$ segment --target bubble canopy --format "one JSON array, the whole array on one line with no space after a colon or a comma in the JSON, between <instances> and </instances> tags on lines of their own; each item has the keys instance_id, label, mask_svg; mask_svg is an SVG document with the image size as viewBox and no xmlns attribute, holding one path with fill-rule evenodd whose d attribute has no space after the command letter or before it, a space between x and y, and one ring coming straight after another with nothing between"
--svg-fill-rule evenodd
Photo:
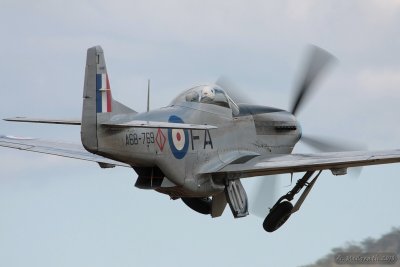
<instances>
[{"instance_id":1,"label":"bubble canopy","mask_svg":"<svg viewBox=\"0 0 400 267\"><path fill-rule=\"evenodd\" d=\"M203 85L197 86L192 88L185 91L179 95L172 101L171 105L187 102L215 105L226 108L232 109L232 114L237 114L239 111L239 109L235 102L234 102L222 88L216 85Z\"/></svg>"}]
</instances>

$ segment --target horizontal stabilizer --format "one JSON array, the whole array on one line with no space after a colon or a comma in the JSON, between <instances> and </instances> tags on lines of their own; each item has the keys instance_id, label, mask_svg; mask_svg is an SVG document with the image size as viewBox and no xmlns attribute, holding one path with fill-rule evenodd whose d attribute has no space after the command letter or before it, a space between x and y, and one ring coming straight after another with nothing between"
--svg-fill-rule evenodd
<instances>
[{"instance_id":1,"label":"horizontal stabilizer","mask_svg":"<svg viewBox=\"0 0 400 267\"><path fill-rule=\"evenodd\" d=\"M102 123L102 127L103 126L114 128L165 128L184 129L203 130L210 129L214 129L218 128L216 126L208 125L191 124L179 123L165 122L147 121L136 120L125 123L112 123L108 122L106 123Z\"/></svg>"},{"instance_id":2,"label":"horizontal stabilizer","mask_svg":"<svg viewBox=\"0 0 400 267\"><path fill-rule=\"evenodd\" d=\"M5 121L18 122L40 123L49 124L55 124L74 125L81 125L81 121L78 119L50 119L36 118L18 117L14 117L12 118L8 118L4 119Z\"/></svg>"}]
</instances>

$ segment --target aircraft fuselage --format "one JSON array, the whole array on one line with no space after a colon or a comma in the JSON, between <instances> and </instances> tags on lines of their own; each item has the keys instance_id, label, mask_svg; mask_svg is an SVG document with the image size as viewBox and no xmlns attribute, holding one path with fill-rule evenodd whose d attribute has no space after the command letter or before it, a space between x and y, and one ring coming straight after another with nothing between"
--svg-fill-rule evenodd
<instances>
[{"instance_id":1,"label":"aircraft fuselage","mask_svg":"<svg viewBox=\"0 0 400 267\"><path fill-rule=\"evenodd\" d=\"M112 119L122 122L130 120L141 120L175 122L198 124L218 125L217 129L194 130L190 129L179 129L145 128L114 129L98 127L98 154L129 164L139 173L137 187L152 189L177 197L186 196L200 197L209 196L222 191L224 186L210 176L201 174L212 169L228 164L244 155L287 154L292 152L294 146L301 136L301 131L298 123L293 115L285 111L266 107L239 105L240 113L235 116L230 108L200 103L181 103L177 105L171 105L167 107L127 117L117 117ZM162 176L166 177L171 183L159 181ZM143 183L147 179L152 182L140 185L140 178Z\"/></svg>"}]
</instances>

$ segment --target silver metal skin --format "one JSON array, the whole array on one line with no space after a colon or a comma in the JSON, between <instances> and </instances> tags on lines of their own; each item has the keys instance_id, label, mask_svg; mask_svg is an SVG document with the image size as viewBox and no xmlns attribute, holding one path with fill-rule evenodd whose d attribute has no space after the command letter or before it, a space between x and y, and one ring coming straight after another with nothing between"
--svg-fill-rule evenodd
<instances>
[{"instance_id":1,"label":"silver metal skin","mask_svg":"<svg viewBox=\"0 0 400 267\"><path fill-rule=\"evenodd\" d=\"M197 198L200 202L185 201L190 205L214 217L220 216L228 203L235 217L247 216L247 196L240 182L240 178L275 174L301 172L311 173L321 170L332 170L334 174L345 174L347 168L368 165L400 162L400 150L322 153L306 154L292 154L292 150L301 137L301 127L293 114L281 109L235 103L227 93L219 85L209 84L193 87L180 94L166 107L139 113L113 99L103 51L100 46L88 48L85 74L82 115L81 120L39 119L18 117L6 119L8 121L81 125L81 141L83 146L37 139L27 139L8 136L0 136L0 146L97 162L103 168L118 166L131 167L139 174L135 186L142 189L151 189L168 195L172 198ZM297 189L307 186L307 179ZM272 229L280 226L267 224Z\"/></svg>"},{"instance_id":2,"label":"silver metal skin","mask_svg":"<svg viewBox=\"0 0 400 267\"><path fill-rule=\"evenodd\" d=\"M112 112L96 113L96 102L95 75L107 73L103 52L100 47L95 47L88 50L86 69L81 131L82 143L88 151L117 161L123 162L137 168L159 168L166 178L176 186L158 186L153 188L174 197L206 197L220 193L225 187L224 181L216 181L211 174L203 174L210 169L214 169L225 165L244 156L252 156L270 154L287 154L291 152L300 135L294 116L285 111L277 111L252 115L240 115L238 108L222 89L215 85L205 85L190 89L173 100L169 106L143 113L137 113L132 110L122 112L120 103L112 99ZM143 128L129 127L129 121L146 121L167 122L172 116L180 118L183 122L198 125L218 125L218 128L202 130L193 129L181 130L186 136L187 153L181 158L177 158L171 149L169 140L165 140L164 147L157 145L157 135L160 142L164 142L162 138L171 139L172 130L157 128ZM201 92L205 88L214 88L226 96L226 105L219 105L186 100L190 93ZM275 130L277 126L292 126L294 129L288 129ZM154 142L143 139L150 135L154 137ZM129 138L134 136L138 139L131 142ZM128 127L113 127L113 125L124 125Z\"/></svg>"}]
</instances>

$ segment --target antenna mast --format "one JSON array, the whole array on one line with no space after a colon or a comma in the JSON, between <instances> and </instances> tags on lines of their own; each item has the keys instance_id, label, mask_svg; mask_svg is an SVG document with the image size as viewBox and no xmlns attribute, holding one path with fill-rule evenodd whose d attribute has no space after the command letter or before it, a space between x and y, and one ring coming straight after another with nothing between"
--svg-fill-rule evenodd
<instances>
[{"instance_id":1,"label":"antenna mast","mask_svg":"<svg viewBox=\"0 0 400 267\"><path fill-rule=\"evenodd\" d=\"M150 79L148 79L148 85L147 100L147 112L149 112L150 106Z\"/></svg>"}]
</instances>

